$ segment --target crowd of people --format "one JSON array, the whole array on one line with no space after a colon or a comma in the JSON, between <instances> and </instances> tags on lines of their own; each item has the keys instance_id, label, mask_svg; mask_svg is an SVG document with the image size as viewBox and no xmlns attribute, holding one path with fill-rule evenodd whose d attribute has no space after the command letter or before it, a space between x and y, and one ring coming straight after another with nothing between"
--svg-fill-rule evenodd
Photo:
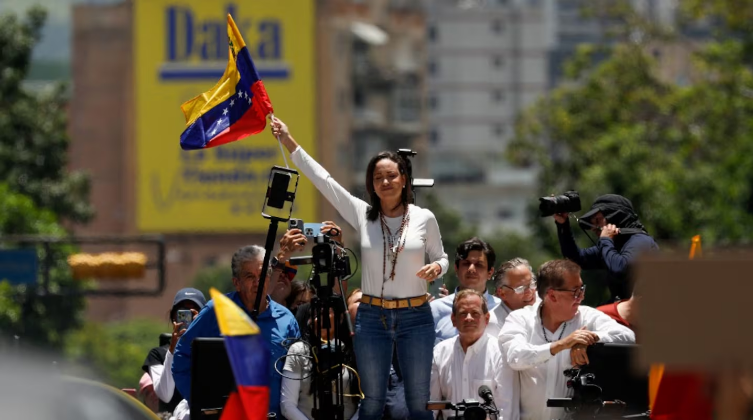
<instances>
[{"instance_id":1,"label":"crowd of people","mask_svg":"<svg viewBox=\"0 0 753 420\"><path fill-rule=\"evenodd\" d=\"M360 244L361 288L348 292L346 282L333 293L347 297L345 311L330 311L329 322L322 322L326 314L313 311L317 290L304 282L292 281L296 269L288 261L292 254L303 250L308 240L299 229L289 229L281 238L277 254L270 258L270 275L264 286L262 304L256 320L271 352L269 411L282 419L314 419L316 395L312 372L316 369L314 350L334 342L343 350L341 362L333 367L344 385L337 387L346 419L429 419L455 416L454 410L428 410L427 401L459 402L479 398L479 389L485 386L498 409L499 419L553 419L562 417L562 409L547 407L547 399L571 396L563 370L589 363L587 348L596 343L635 343L635 307L629 272L630 263L640 254L657 248L626 198L614 195L599 197L585 217L600 238L595 246L580 250L572 237L567 214L556 214L555 219L564 258L546 262L535 270L523 256L497 264L494 248L480 238L471 238L456 246L453 266L460 285L453 291L434 296L427 293L427 283L438 280L451 269L433 212L413 204L410 162L394 152L381 152L371 159L366 169L367 202L353 196L298 145L283 122L274 117L271 130L291 154L294 163L358 234L352 241ZM191 309L195 319L186 326L175 321L171 343L151 351L143 367L159 400L159 411L171 411L173 419L188 419L191 395L191 342L195 337L220 337L212 301L206 302L200 292L184 289L176 295L171 315L179 308ZM253 244L239 249L231 259L234 290L227 295L250 315L254 308L265 250ZM581 269L607 269L610 299L596 309L581 304L587 290L581 278ZM344 318L351 317L355 335L349 335ZM323 229L340 228L330 221ZM277 360L284 360L279 369L274 366ZM492 281L494 293L487 290Z\"/></svg>"}]
</instances>

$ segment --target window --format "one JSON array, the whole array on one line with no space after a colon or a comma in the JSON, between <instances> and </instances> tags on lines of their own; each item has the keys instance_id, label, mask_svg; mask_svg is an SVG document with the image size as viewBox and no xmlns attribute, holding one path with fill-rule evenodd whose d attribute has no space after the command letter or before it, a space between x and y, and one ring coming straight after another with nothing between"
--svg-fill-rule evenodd
<instances>
[{"instance_id":1,"label":"window","mask_svg":"<svg viewBox=\"0 0 753 420\"><path fill-rule=\"evenodd\" d=\"M433 94L429 96L428 106L429 105L430 110L435 110L439 108L439 98L434 94Z\"/></svg>"},{"instance_id":2,"label":"window","mask_svg":"<svg viewBox=\"0 0 753 420\"><path fill-rule=\"evenodd\" d=\"M397 87L394 92L394 119L398 122L417 122L420 120L421 106L421 97L416 83L412 84L407 84Z\"/></svg>"},{"instance_id":3,"label":"window","mask_svg":"<svg viewBox=\"0 0 753 420\"><path fill-rule=\"evenodd\" d=\"M431 24L428 28L428 40L431 42L436 42L438 38L438 31L435 25Z\"/></svg>"},{"instance_id":4,"label":"window","mask_svg":"<svg viewBox=\"0 0 753 420\"><path fill-rule=\"evenodd\" d=\"M501 56L494 56L492 59L492 63L493 67L497 69L501 69L502 68L504 64L504 60L503 59Z\"/></svg>"},{"instance_id":5,"label":"window","mask_svg":"<svg viewBox=\"0 0 753 420\"><path fill-rule=\"evenodd\" d=\"M497 35L501 35L504 31L504 27L503 23L499 20L494 20L491 25L491 31Z\"/></svg>"},{"instance_id":6,"label":"window","mask_svg":"<svg viewBox=\"0 0 753 420\"><path fill-rule=\"evenodd\" d=\"M497 212L497 218L501 220L508 220L514 218L514 213L511 209L502 207L504 208L500 208Z\"/></svg>"},{"instance_id":7,"label":"window","mask_svg":"<svg viewBox=\"0 0 753 420\"><path fill-rule=\"evenodd\" d=\"M504 101L504 95L503 91L499 89L496 89L492 91L492 101L495 103L500 103Z\"/></svg>"},{"instance_id":8,"label":"window","mask_svg":"<svg viewBox=\"0 0 753 420\"><path fill-rule=\"evenodd\" d=\"M496 124L492 127L492 131L495 137L501 137L505 134L505 130L503 125L501 124Z\"/></svg>"},{"instance_id":9,"label":"window","mask_svg":"<svg viewBox=\"0 0 753 420\"><path fill-rule=\"evenodd\" d=\"M439 72L438 63L434 61L429 61L428 66L428 70L430 75L433 76L437 76Z\"/></svg>"},{"instance_id":10,"label":"window","mask_svg":"<svg viewBox=\"0 0 753 420\"><path fill-rule=\"evenodd\" d=\"M429 136L429 140L432 145L435 145L439 143L440 139L440 135L439 131L435 128L430 130Z\"/></svg>"}]
</instances>

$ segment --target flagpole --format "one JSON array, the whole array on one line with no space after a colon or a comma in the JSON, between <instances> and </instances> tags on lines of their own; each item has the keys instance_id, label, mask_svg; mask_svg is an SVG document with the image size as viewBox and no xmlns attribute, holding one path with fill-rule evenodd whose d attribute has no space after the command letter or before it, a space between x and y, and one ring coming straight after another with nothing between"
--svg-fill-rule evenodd
<instances>
[{"instance_id":1,"label":"flagpole","mask_svg":"<svg viewBox=\"0 0 753 420\"><path fill-rule=\"evenodd\" d=\"M290 169L288 164L284 150L280 140L280 136L276 136L277 141L279 146L287 169ZM273 113L270 114L270 119L274 119L275 117Z\"/></svg>"}]
</instances>

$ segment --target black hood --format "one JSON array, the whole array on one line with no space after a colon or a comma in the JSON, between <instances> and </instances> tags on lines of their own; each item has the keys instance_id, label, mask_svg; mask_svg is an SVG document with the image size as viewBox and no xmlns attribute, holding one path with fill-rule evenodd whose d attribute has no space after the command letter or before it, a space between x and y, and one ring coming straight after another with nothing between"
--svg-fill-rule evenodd
<instances>
[{"instance_id":1,"label":"black hood","mask_svg":"<svg viewBox=\"0 0 753 420\"><path fill-rule=\"evenodd\" d=\"M639 220L631 202L626 198L622 196L614 194L607 194L598 197L592 205L590 210L580 217L579 224L586 229L591 229L590 219L597 213L601 211L608 223L613 224L619 228L623 234L647 233L646 229Z\"/></svg>"}]
</instances>

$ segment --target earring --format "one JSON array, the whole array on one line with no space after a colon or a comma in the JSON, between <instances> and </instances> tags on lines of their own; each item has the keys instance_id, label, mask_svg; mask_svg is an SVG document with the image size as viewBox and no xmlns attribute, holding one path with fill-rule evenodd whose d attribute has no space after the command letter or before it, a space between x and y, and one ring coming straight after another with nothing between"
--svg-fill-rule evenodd
<instances>
[{"instance_id":1,"label":"earring","mask_svg":"<svg viewBox=\"0 0 753 420\"><path fill-rule=\"evenodd\" d=\"M407 188L406 187L405 183L403 186L403 189Z\"/></svg>"}]
</instances>

